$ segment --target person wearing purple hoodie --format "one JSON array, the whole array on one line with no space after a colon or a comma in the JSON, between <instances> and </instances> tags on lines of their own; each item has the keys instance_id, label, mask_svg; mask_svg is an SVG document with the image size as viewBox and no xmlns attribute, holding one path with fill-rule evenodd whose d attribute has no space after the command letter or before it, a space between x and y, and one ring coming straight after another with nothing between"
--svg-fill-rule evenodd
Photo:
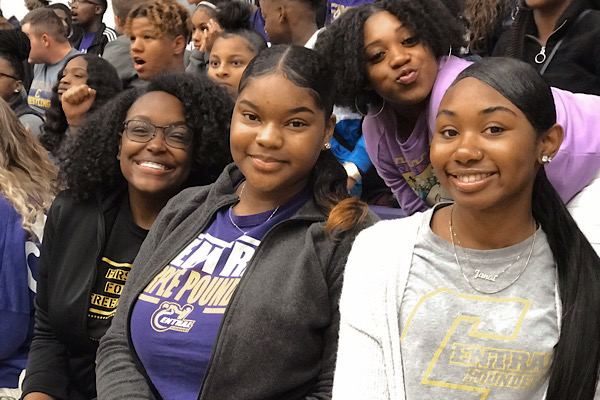
<instances>
[{"instance_id":1,"label":"person wearing purple hoodie","mask_svg":"<svg viewBox=\"0 0 600 400\"><path fill-rule=\"evenodd\" d=\"M352 107L367 114L363 126L367 151L379 174L395 194L402 209L409 215L429 208L439 201L449 197L441 187L429 160L429 147L438 108L442 97L457 75L471 63L453 56L463 44L463 26L441 1L415 2L408 0L383 0L372 4L365 4L349 10L343 14L320 36L315 49L323 55L338 73L339 79L335 82L338 103L343 106ZM600 136L596 133L600 125L600 97L572 93L553 88L557 112L557 122L565 128L565 138L559 152L547 169L549 179L566 204L570 201L595 178L600 168ZM590 230L583 229L592 243L599 242L589 236Z\"/></svg>"}]
</instances>

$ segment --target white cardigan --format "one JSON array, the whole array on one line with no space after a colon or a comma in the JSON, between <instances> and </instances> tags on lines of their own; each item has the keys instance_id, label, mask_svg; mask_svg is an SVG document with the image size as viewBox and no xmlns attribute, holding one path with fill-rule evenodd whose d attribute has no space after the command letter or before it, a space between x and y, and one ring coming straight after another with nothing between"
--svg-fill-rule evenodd
<instances>
[{"instance_id":1,"label":"white cardigan","mask_svg":"<svg viewBox=\"0 0 600 400\"><path fill-rule=\"evenodd\" d=\"M352 399L405 399L398 315L399 306L398 302L399 293L403 293L407 282L415 243L424 213L417 213L410 217L398 220L381 221L360 233L355 241L347 262L340 304L341 319L337 361L333 389L333 399L347 400Z\"/></svg>"},{"instance_id":2,"label":"white cardigan","mask_svg":"<svg viewBox=\"0 0 600 400\"><path fill-rule=\"evenodd\" d=\"M406 400L405 391L398 316L400 308L399 299L401 299L407 283L415 244L424 218L428 218L433 209L402 219L381 221L360 233L357 237L348 258L340 302L340 328L337 361L333 387L333 400L359 399L364 400ZM555 297L559 332L562 314L562 308L557 285ZM596 391L595 399L600 399L600 391Z\"/></svg>"}]
</instances>

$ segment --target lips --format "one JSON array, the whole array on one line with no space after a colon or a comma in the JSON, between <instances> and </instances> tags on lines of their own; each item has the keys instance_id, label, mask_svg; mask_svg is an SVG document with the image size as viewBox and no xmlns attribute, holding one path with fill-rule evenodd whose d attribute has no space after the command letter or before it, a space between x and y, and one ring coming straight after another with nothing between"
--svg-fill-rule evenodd
<instances>
[{"instance_id":1,"label":"lips","mask_svg":"<svg viewBox=\"0 0 600 400\"><path fill-rule=\"evenodd\" d=\"M270 156L260 155L249 155L255 167L260 170L267 172L272 172L280 169L285 162Z\"/></svg>"},{"instance_id":2,"label":"lips","mask_svg":"<svg viewBox=\"0 0 600 400\"><path fill-rule=\"evenodd\" d=\"M161 173L169 171L173 169L172 167L162 162L156 161L143 160L134 162L143 170L150 173Z\"/></svg>"},{"instance_id":3,"label":"lips","mask_svg":"<svg viewBox=\"0 0 600 400\"><path fill-rule=\"evenodd\" d=\"M495 172L457 172L455 173L450 173L448 174L452 183L458 190L466 192L471 191L479 190L490 182L496 174Z\"/></svg>"},{"instance_id":4,"label":"lips","mask_svg":"<svg viewBox=\"0 0 600 400\"><path fill-rule=\"evenodd\" d=\"M415 82L418 76L418 71L413 69L409 69L407 68L408 69L404 69L397 75L396 80L396 82L406 85L411 84Z\"/></svg>"},{"instance_id":5,"label":"lips","mask_svg":"<svg viewBox=\"0 0 600 400\"><path fill-rule=\"evenodd\" d=\"M146 62L142 59L137 57L133 57L134 64L134 68L138 71L144 66Z\"/></svg>"}]
</instances>

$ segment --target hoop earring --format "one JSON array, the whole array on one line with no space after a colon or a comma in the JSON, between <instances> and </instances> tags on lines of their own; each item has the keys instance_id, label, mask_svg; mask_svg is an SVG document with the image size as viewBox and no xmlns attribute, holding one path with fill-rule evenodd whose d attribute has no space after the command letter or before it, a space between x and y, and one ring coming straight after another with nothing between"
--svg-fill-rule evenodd
<instances>
[{"instance_id":1,"label":"hoop earring","mask_svg":"<svg viewBox=\"0 0 600 400\"><path fill-rule=\"evenodd\" d=\"M382 105L380 109L376 114L372 115L372 117L375 117L382 113L382 112L384 109L386 104L385 99L382 99L383 101Z\"/></svg>"},{"instance_id":2,"label":"hoop earring","mask_svg":"<svg viewBox=\"0 0 600 400\"><path fill-rule=\"evenodd\" d=\"M368 111L368 109L366 113L363 113L360 109L357 103L357 97L355 97L354 102L355 108L358 114L359 114L363 117L366 117Z\"/></svg>"},{"instance_id":3,"label":"hoop earring","mask_svg":"<svg viewBox=\"0 0 600 400\"><path fill-rule=\"evenodd\" d=\"M446 65L448 63L450 56L451 58L453 47L452 49L452 45L450 45L448 56L446 56L445 61L439 65L441 66L438 67L438 71L442 70Z\"/></svg>"}]
</instances>

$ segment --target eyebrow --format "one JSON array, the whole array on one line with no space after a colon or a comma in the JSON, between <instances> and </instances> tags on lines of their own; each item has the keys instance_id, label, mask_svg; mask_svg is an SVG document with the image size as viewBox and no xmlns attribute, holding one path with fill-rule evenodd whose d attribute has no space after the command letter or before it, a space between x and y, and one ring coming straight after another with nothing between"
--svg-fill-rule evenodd
<instances>
[{"instance_id":1,"label":"eyebrow","mask_svg":"<svg viewBox=\"0 0 600 400\"><path fill-rule=\"evenodd\" d=\"M286 110L286 113L291 114L306 112L313 114L315 114L315 113L312 109L305 107L301 106L301 107L294 108L292 109ZM250 107L255 109L259 108L253 103L247 100L240 100L239 102L240 104L244 104Z\"/></svg>"},{"instance_id":2,"label":"eyebrow","mask_svg":"<svg viewBox=\"0 0 600 400\"><path fill-rule=\"evenodd\" d=\"M404 24L400 23L400 24L394 31L396 34L404 29L408 29ZM380 42L380 41L381 40L377 39L365 45L364 46L365 49Z\"/></svg>"},{"instance_id":3,"label":"eyebrow","mask_svg":"<svg viewBox=\"0 0 600 400\"><path fill-rule=\"evenodd\" d=\"M516 116L516 113L510 109L506 107L500 106L493 106L495 107L490 107L483 110L478 113L481 114L489 114L500 111L503 112L507 112ZM445 109L440 109L436 115L436 118L440 116L440 115L444 115L451 116L451 117L456 116L456 113L453 111Z\"/></svg>"}]
</instances>

